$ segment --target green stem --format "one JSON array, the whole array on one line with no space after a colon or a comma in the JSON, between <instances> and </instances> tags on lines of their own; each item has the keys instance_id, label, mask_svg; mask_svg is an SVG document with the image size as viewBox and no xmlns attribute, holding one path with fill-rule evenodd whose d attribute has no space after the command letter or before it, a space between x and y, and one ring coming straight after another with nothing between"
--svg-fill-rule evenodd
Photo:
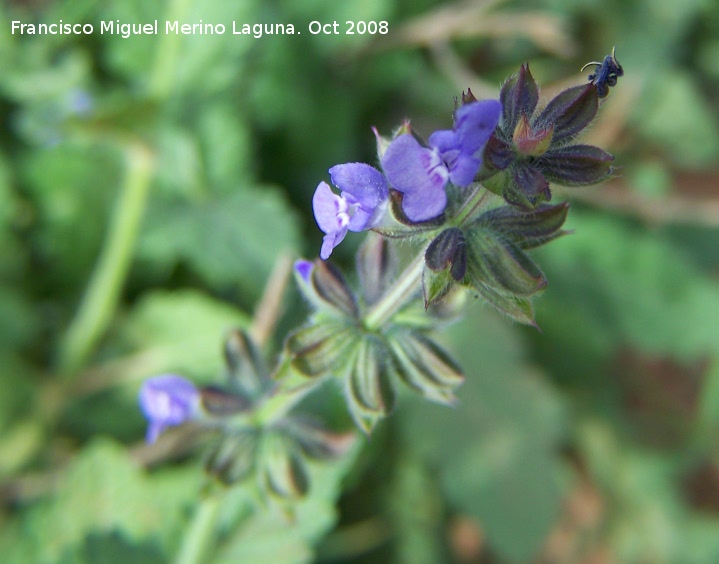
<instances>
[{"instance_id":1,"label":"green stem","mask_svg":"<svg viewBox=\"0 0 719 564\"><path fill-rule=\"evenodd\" d=\"M115 208L102 250L79 308L61 344L58 368L65 379L70 379L83 364L112 319L129 267L140 223L145 207L153 170L153 158L148 148L139 144L131 144L126 150L127 169L119 200Z\"/></svg>"},{"instance_id":2,"label":"green stem","mask_svg":"<svg viewBox=\"0 0 719 564\"><path fill-rule=\"evenodd\" d=\"M178 60L182 38L180 34L171 34L160 33L154 65L149 86L150 95L156 99L162 100L167 98L171 93L174 81L174 75L178 67ZM167 10L166 21L181 21L185 20L190 7L190 0L171 0Z\"/></svg>"},{"instance_id":3,"label":"green stem","mask_svg":"<svg viewBox=\"0 0 719 564\"><path fill-rule=\"evenodd\" d=\"M466 221L474 215L474 213L485 200L488 196L490 192L482 187L478 185L474 192L465 202L452 220L451 223L456 226L461 226Z\"/></svg>"},{"instance_id":4,"label":"green stem","mask_svg":"<svg viewBox=\"0 0 719 564\"><path fill-rule=\"evenodd\" d=\"M400 276L396 282L388 291L368 312L364 319L364 325L370 331L379 329L398 309L415 296L420 283L424 264L424 249L410 264Z\"/></svg>"},{"instance_id":5,"label":"green stem","mask_svg":"<svg viewBox=\"0 0 719 564\"><path fill-rule=\"evenodd\" d=\"M398 280L382 299L373 306L367 314L364 320L365 327L369 330L376 330L389 320L394 313L408 301L413 298L421 281L424 264L424 249L405 270ZM460 226L474 215L476 211L486 198L489 192L478 186L475 191L467 200L451 221L452 225Z\"/></svg>"},{"instance_id":6,"label":"green stem","mask_svg":"<svg viewBox=\"0 0 719 564\"><path fill-rule=\"evenodd\" d=\"M201 501L195 512L188 531L183 538L180 550L175 560L175 564L198 564L207 560L208 551L211 543L215 540L217 522L220 512L220 497L215 495L210 495Z\"/></svg>"}]
</instances>

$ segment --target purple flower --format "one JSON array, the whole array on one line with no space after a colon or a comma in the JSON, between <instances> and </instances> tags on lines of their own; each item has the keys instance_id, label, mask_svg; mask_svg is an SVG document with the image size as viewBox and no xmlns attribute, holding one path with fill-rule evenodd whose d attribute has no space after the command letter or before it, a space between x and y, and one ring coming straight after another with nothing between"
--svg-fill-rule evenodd
<instances>
[{"instance_id":1,"label":"purple flower","mask_svg":"<svg viewBox=\"0 0 719 564\"><path fill-rule=\"evenodd\" d=\"M320 182L313 197L313 211L318 225L325 234L320 254L324 261L331 255L333 249L344 239L348 230L357 232L369 229L377 224L385 211L389 194L387 183L381 172L367 164L359 163L351 163L333 166L329 171L332 183L341 190L340 196L334 194L327 183Z\"/></svg>"},{"instance_id":2,"label":"purple flower","mask_svg":"<svg viewBox=\"0 0 719 564\"><path fill-rule=\"evenodd\" d=\"M403 194L402 207L405 214L411 221L426 221L443 213L447 201L444 189L448 181L460 187L465 187L471 184L482 163L482 153L500 118L502 107L498 100L487 100L464 105L456 111L454 130L439 130L429 137L429 148L422 147L411 134L400 135L389 145L381 160L386 177L392 187Z\"/></svg>"},{"instance_id":3,"label":"purple flower","mask_svg":"<svg viewBox=\"0 0 719 564\"><path fill-rule=\"evenodd\" d=\"M191 418L199 409L200 395L198 390L191 382L177 375L167 374L148 379L143 384L139 394L139 402L142 410L148 421L148 428L146 438L147 442L151 444L155 442L161 433L166 427L178 425Z\"/></svg>"}]
</instances>

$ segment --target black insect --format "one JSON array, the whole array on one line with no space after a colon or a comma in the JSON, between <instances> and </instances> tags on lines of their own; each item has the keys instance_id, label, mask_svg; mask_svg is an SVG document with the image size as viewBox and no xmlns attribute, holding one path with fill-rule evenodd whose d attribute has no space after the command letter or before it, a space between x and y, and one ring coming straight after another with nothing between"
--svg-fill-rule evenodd
<instances>
[{"instance_id":1,"label":"black insect","mask_svg":"<svg viewBox=\"0 0 719 564\"><path fill-rule=\"evenodd\" d=\"M594 74L589 75L588 80L594 83L599 98L605 98L609 93L609 88L616 85L619 77L623 76L624 72L622 67L616 59L615 54L615 48L613 48L611 55L607 55L602 62L592 62L588 63L582 67L581 71L592 65L600 67Z\"/></svg>"}]
</instances>

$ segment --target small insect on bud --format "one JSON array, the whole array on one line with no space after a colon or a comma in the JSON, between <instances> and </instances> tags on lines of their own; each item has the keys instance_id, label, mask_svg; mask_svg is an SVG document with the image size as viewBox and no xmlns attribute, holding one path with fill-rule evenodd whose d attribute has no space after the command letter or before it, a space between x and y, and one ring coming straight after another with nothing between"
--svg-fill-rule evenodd
<instances>
[{"instance_id":1,"label":"small insect on bud","mask_svg":"<svg viewBox=\"0 0 719 564\"><path fill-rule=\"evenodd\" d=\"M609 93L609 88L616 86L619 77L623 76L624 72L622 67L615 58L615 46L611 54L606 56L602 62L590 62L583 66L580 72L589 66L598 66L599 68L596 72L588 76L588 80L594 84L599 98L605 98Z\"/></svg>"}]
</instances>

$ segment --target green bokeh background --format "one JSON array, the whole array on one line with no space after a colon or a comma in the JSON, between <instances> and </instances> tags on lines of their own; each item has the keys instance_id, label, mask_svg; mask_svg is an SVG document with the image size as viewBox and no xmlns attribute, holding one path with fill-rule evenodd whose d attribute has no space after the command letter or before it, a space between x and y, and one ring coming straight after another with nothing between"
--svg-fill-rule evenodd
<instances>
[{"instance_id":1,"label":"green bokeh background","mask_svg":"<svg viewBox=\"0 0 719 564\"><path fill-rule=\"evenodd\" d=\"M448 126L455 96L470 86L478 97L496 97L502 81L528 59L545 101L561 88L587 79L580 66L603 57L614 45L625 73L584 138L615 153L616 176L602 186L554 193L572 202L567 236L534 253L550 284L536 303L540 332L515 325L474 303L463 321L440 335L468 374L456 410L405 397L396 413L342 463L315 467L314 488L291 521L275 507L265 507L240 487L230 491L213 562L719 562L719 7L714 0L573 0L436 2L399 0L272 0L19 0L0 4L0 501L0 552L6 562L166 562L174 558L204 487L199 454L158 457L141 445L145 426L134 399L143 378L173 371L205 384L222 374L221 342L230 326L248 327L267 280L281 256L316 256L321 239L310 212L311 194L334 163L375 160L372 125L387 133L407 116L422 135ZM157 19L225 24L225 35L100 35L100 21L149 22ZM307 24L312 21L388 21L387 35L310 35ZM12 35L10 21L55 23L93 23L93 35ZM268 356L278 352L284 332L301 321L305 307L290 288ZM231 22L292 24L301 35L232 36ZM361 235L351 235L332 256L349 269ZM341 409L341 397L329 391L316 400L325 411Z\"/></svg>"}]
</instances>

